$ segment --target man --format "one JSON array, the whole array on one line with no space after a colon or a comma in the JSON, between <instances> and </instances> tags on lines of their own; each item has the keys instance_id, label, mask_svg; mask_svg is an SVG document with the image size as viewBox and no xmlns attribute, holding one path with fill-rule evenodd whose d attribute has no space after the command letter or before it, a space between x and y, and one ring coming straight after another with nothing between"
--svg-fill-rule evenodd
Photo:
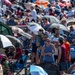
<instances>
[{"instance_id":1,"label":"man","mask_svg":"<svg viewBox=\"0 0 75 75\"><path fill-rule=\"evenodd\" d=\"M70 25L70 35L73 35L71 36L75 35L75 30L72 25L71 27Z\"/></svg>"},{"instance_id":2,"label":"man","mask_svg":"<svg viewBox=\"0 0 75 75\"><path fill-rule=\"evenodd\" d=\"M34 6L31 6L31 12L29 16L31 17L29 18L31 22L33 20L37 21L37 13Z\"/></svg>"},{"instance_id":3,"label":"man","mask_svg":"<svg viewBox=\"0 0 75 75\"><path fill-rule=\"evenodd\" d=\"M50 3L49 5L48 3L47 8L46 7L44 11L46 15L49 15L49 10L51 7Z\"/></svg>"},{"instance_id":4,"label":"man","mask_svg":"<svg viewBox=\"0 0 75 75\"><path fill-rule=\"evenodd\" d=\"M70 54L70 44L67 40L67 36L65 34L64 36L64 44L66 48L66 52L67 62L67 66L68 64L67 68L71 67L70 66L71 59Z\"/></svg>"},{"instance_id":5,"label":"man","mask_svg":"<svg viewBox=\"0 0 75 75\"><path fill-rule=\"evenodd\" d=\"M57 46L58 42L58 40L61 36L62 38L64 37L60 35L60 29L56 27L55 29L55 33L54 34L51 38L51 42L55 45L56 49L54 54L55 62L57 60L58 56L58 44Z\"/></svg>"},{"instance_id":6,"label":"man","mask_svg":"<svg viewBox=\"0 0 75 75\"><path fill-rule=\"evenodd\" d=\"M14 26L19 24L15 21L15 17L16 16L12 15L9 20L8 20L6 24L10 26Z\"/></svg>"},{"instance_id":7,"label":"man","mask_svg":"<svg viewBox=\"0 0 75 75\"><path fill-rule=\"evenodd\" d=\"M72 7L69 7L67 13L67 18L69 19L73 19L74 17L74 12L72 11Z\"/></svg>"}]
</instances>

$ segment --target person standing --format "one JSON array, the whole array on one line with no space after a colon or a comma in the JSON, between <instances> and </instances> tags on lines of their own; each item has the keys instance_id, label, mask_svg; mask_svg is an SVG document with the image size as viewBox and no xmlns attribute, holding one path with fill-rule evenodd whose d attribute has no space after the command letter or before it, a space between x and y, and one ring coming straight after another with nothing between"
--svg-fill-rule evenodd
<instances>
[{"instance_id":1,"label":"person standing","mask_svg":"<svg viewBox=\"0 0 75 75\"><path fill-rule=\"evenodd\" d=\"M49 62L53 64L54 62L54 56L53 55L55 50L55 46L52 44L51 44L49 39L47 38L45 42L45 44L42 49L42 53L41 51L43 58L43 62Z\"/></svg>"},{"instance_id":2,"label":"person standing","mask_svg":"<svg viewBox=\"0 0 75 75\"><path fill-rule=\"evenodd\" d=\"M59 66L59 70L60 68L61 73L64 72L68 71L67 70L67 61L66 52L66 48L64 44L64 38L61 38L61 36L58 40L58 46L59 44L58 53L58 58L56 64L60 65Z\"/></svg>"},{"instance_id":3,"label":"person standing","mask_svg":"<svg viewBox=\"0 0 75 75\"><path fill-rule=\"evenodd\" d=\"M29 15L29 19L30 21L34 20L37 21L37 13L34 6L29 7L31 8L31 11Z\"/></svg>"},{"instance_id":4,"label":"person standing","mask_svg":"<svg viewBox=\"0 0 75 75\"><path fill-rule=\"evenodd\" d=\"M71 63L70 64L71 60L70 51L71 50L70 47L71 46L67 39L67 37L68 36L64 35L64 44L66 48L66 52L67 62L67 68L69 68Z\"/></svg>"}]
</instances>

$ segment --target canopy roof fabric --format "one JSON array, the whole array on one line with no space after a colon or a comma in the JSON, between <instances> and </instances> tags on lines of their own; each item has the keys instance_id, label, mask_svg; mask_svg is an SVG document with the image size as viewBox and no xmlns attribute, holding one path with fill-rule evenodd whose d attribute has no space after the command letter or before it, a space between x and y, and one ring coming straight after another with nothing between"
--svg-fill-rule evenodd
<instances>
[{"instance_id":1,"label":"canopy roof fabric","mask_svg":"<svg viewBox=\"0 0 75 75\"><path fill-rule=\"evenodd\" d=\"M13 36L13 32L11 28L4 24L5 23L0 22L0 34L5 35L9 35Z\"/></svg>"}]
</instances>

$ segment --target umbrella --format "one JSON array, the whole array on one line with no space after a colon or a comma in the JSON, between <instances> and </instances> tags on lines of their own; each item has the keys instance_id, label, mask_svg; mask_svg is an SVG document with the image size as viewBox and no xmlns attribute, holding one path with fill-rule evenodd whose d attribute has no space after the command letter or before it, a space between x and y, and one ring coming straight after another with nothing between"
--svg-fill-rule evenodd
<instances>
[{"instance_id":1,"label":"umbrella","mask_svg":"<svg viewBox=\"0 0 75 75\"><path fill-rule=\"evenodd\" d=\"M12 8L18 8L18 6L21 10L25 10L24 9L22 6L14 4L13 6L12 4Z\"/></svg>"},{"instance_id":2,"label":"umbrella","mask_svg":"<svg viewBox=\"0 0 75 75\"><path fill-rule=\"evenodd\" d=\"M75 19L71 19L73 20L67 20L67 26L74 25L75 23Z\"/></svg>"},{"instance_id":3,"label":"umbrella","mask_svg":"<svg viewBox=\"0 0 75 75\"><path fill-rule=\"evenodd\" d=\"M38 0L40 1L36 1L35 4L39 6L43 6L45 9L49 3L49 1L43 0Z\"/></svg>"},{"instance_id":4,"label":"umbrella","mask_svg":"<svg viewBox=\"0 0 75 75\"><path fill-rule=\"evenodd\" d=\"M13 32L11 28L4 24L5 23L0 22L0 34L5 35L12 35L13 37Z\"/></svg>"},{"instance_id":5,"label":"umbrella","mask_svg":"<svg viewBox=\"0 0 75 75\"><path fill-rule=\"evenodd\" d=\"M35 4L34 3L27 2L29 3L25 3L26 10L27 8L29 11L31 6L35 6Z\"/></svg>"},{"instance_id":6,"label":"umbrella","mask_svg":"<svg viewBox=\"0 0 75 75\"><path fill-rule=\"evenodd\" d=\"M30 65L30 71L31 75L49 75L47 73L42 67L34 65ZM33 70L33 68L34 68L34 69Z\"/></svg>"},{"instance_id":7,"label":"umbrella","mask_svg":"<svg viewBox=\"0 0 75 75\"><path fill-rule=\"evenodd\" d=\"M12 3L8 0L2 0L3 3L9 6L12 6Z\"/></svg>"},{"instance_id":8,"label":"umbrella","mask_svg":"<svg viewBox=\"0 0 75 75\"><path fill-rule=\"evenodd\" d=\"M48 74L49 75L60 75L60 72L58 66L55 65L47 62L43 63L41 63L36 66L38 66L42 67Z\"/></svg>"},{"instance_id":9,"label":"umbrella","mask_svg":"<svg viewBox=\"0 0 75 75\"><path fill-rule=\"evenodd\" d=\"M53 23L52 26L51 24L49 28L56 28L54 27L60 28L60 29L68 32L68 28L65 26L61 24Z\"/></svg>"},{"instance_id":10,"label":"umbrella","mask_svg":"<svg viewBox=\"0 0 75 75\"><path fill-rule=\"evenodd\" d=\"M7 35L6 36L12 43L14 46L17 42L19 44L21 48L23 47L22 42L21 44L20 40L13 36Z\"/></svg>"},{"instance_id":11,"label":"umbrella","mask_svg":"<svg viewBox=\"0 0 75 75\"><path fill-rule=\"evenodd\" d=\"M14 46L13 45L9 39L5 36L4 35L0 35L0 48L5 48L10 46Z\"/></svg>"},{"instance_id":12,"label":"umbrella","mask_svg":"<svg viewBox=\"0 0 75 75\"><path fill-rule=\"evenodd\" d=\"M67 6L63 3L59 2L59 5L60 7L64 7Z\"/></svg>"},{"instance_id":13,"label":"umbrella","mask_svg":"<svg viewBox=\"0 0 75 75\"><path fill-rule=\"evenodd\" d=\"M46 17L46 19L47 17L49 21L50 23L51 24L56 23L60 23L60 22L56 17L52 16L50 16L46 15L42 17L42 19Z\"/></svg>"},{"instance_id":14,"label":"umbrella","mask_svg":"<svg viewBox=\"0 0 75 75\"><path fill-rule=\"evenodd\" d=\"M37 35L39 30L39 29L43 29L44 33L46 31L41 27L42 26L34 22L32 22L28 24L27 27L33 32L35 32L33 33Z\"/></svg>"},{"instance_id":15,"label":"umbrella","mask_svg":"<svg viewBox=\"0 0 75 75\"><path fill-rule=\"evenodd\" d=\"M18 33L24 37L30 39L33 37L29 34L25 32L20 28L16 26L10 26L12 29L14 33Z\"/></svg>"}]
</instances>

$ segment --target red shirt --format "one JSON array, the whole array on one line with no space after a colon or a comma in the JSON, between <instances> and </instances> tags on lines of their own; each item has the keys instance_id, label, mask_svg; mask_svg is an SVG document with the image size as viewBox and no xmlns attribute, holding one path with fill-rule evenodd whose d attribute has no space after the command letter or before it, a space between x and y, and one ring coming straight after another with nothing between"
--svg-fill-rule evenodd
<instances>
[{"instance_id":1,"label":"red shirt","mask_svg":"<svg viewBox=\"0 0 75 75\"><path fill-rule=\"evenodd\" d=\"M52 11L49 15L55 16L55 15Z\"/></svg>"},{"instance_id":2,"label":"red shirt","mask_svg":"<svg viewBox=\"0 0 75 75\"><path fill-rule=\"evenodd\" d=\"M16 48L16 54L15 59L17 59L22 55L22 51L19 47L17 50Z\"/></svg>"}]
</instances>

